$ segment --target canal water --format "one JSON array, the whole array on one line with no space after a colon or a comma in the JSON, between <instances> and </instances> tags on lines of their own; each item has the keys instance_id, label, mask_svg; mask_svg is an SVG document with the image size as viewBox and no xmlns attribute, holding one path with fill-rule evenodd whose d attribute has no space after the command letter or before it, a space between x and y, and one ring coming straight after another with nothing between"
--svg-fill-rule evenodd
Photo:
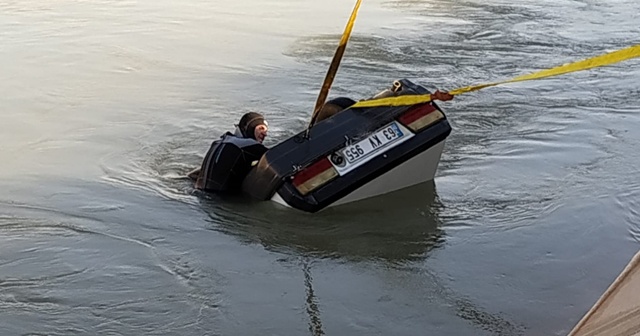
<instances>
[{"instance_id":1,"label":"canal water","mask_svg":"<svg viewBox=\"0 0 640 336\"><path fill-rule=\"evenodd\" d=\"M11 335L566 335L640 247L640 180L638 176L640 131L640 60L552 78L495 87L459 96L441 105L453 126L435 181L382 197L310 215L277 206L195 194L185 174L199 164L210 143L248 111L264 112L270 124L269 147L305 128L321 84L354 3L350 1L272 0L225 1L109 0L83 1L0 0L0 334ZM365 0L330 96L368 97L388 87L397 78L407 78L430 89L445 90L508 78L638 44L640 33L640 3L632 0L591 1Z\"/></svg>"}]
</instances>

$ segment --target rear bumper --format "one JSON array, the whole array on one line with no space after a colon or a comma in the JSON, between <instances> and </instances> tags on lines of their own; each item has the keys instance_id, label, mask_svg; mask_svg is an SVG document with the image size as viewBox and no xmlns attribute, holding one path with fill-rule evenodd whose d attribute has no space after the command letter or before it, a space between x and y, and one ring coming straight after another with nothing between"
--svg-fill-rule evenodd
<instances>
[{"instance_id":1,"label":"rear bumper","mask_svg":"<svg viewBox=\"0 0 640 336\"><path fill-rule=\"evenodd\" d=\"M447 120L442 120L428 129L416 134L413 138L379 155L353 171L343 176L339 176L323 186L304 196L299 193L290 180L285 180L276 192L287 205L300 210L313 213L321 210L391 170L446 139L452 130Z\"/></svg>"}]
</instances>

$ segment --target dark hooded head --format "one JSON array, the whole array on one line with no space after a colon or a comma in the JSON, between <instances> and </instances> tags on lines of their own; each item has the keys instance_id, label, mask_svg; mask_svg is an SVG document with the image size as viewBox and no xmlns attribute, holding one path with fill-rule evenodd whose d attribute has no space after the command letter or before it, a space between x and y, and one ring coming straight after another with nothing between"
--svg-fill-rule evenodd
<instances>
[{"instance_id":1,"label":"dark hooded head","mask_svg":"<svg viewBox=\"0 0 640 336\"><path fill-rule=\"evenodd\" d=\"M345 97L339 97L328 101L322 106L316 118L316 123L328 118L348 108L357 102L349 98Z\"/></svg>"},{"instance_id":2,"label":"dark hooded head","mask_svg":"<svg viewBox=\"0 0 640 336\"><path fill-rule=\"evenodd\" d=\"M244 138L250 138L255 139L255 128L260 125L267 125L267 124L263 116L259 113L254 112L250 112L243 115L239 122L238 126Z\"/></svg>"}]
</instances>

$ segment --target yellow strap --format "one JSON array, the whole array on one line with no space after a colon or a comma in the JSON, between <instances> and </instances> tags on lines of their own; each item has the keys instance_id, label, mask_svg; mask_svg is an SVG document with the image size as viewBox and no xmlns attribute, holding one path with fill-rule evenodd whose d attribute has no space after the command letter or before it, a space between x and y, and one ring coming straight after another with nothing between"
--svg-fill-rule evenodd
<instances>
[{"instance_id":1,"label":"yellow strap","mask_svg":"<svg viewBox=\"0 0 640 336\"><path fill-rule=\"evenodd\" d=\"M341 46L346 45L348 41L353 28L356 17L361 4L361 0L358 0L354 8L347 24L343 33L339 46Z\"/></svg>"},{"instance_id":2,"label":"yellow strap","mask_svg":"<svg viewBox=\"0 0 640 336\"><path fill-rule=\"evenodd\" d=\"M357 0L356 4L346 26L329 68L324 80L318 97L314 109L311 120L311 126L325 101L337 72L343 56L355 22L359 8L360 8L362 0Z\"/></svg>"},{"instance_id":3,"label":"yellow strap","mask_svg":"<svg viewBox=\"0 0 640 336\"><path fill-rule=\"evenodd\" d=\"M613 64L630 59L640 57L640 44L627 48L588 59L571 63L530 74L519 76L509 80L485 84L463 87L447 92L452 95L456 95L479 90L484 88L502 84L516 82L539 79L570 73ZM391 106L401 106L412 105L432 101L430 93L425 95L410 95L377 99L358 102L351 107L368 107Z\"/></svg>"}]
</instances>

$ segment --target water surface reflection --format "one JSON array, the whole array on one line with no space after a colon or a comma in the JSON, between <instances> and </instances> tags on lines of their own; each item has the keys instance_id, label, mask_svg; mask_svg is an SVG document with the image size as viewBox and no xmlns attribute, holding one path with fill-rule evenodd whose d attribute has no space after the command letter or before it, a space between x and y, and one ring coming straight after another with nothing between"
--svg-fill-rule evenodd
<instances>
[{"instance_id":1,"label":"water surface reflection","mask_svg":"<svg viewBox=\"0 0 640 336\"><path fill-rule=\"evenodd\" d=\"M208 197L200 199L202 207L210 216L210 229L227 233L247 242L261 243L266 249L285 253L322 258L339 258L351 260L381 260L397 263L419 260L425 258L430 250L439 246L444 242L445 237L438 214L443 207L438 199L435 185L432 181L402 190L355 203L327 209L319 213L312 215L285 208L270 202L254 203L248 204L242 199L227 199L223 201L217 197Z\"/></svg>"}]
</instances>

